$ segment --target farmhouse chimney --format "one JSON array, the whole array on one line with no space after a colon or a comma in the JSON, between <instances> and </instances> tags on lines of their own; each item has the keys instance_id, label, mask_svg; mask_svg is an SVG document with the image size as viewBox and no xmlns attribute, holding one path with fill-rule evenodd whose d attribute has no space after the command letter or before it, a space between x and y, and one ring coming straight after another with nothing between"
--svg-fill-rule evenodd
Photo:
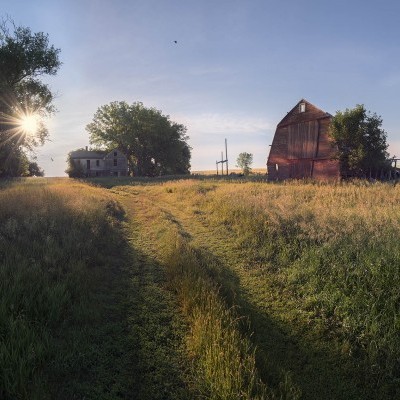
<instances>
[{"instance_id":1,"label":"farmhouse chimney","mask_svg":"<svg viewBox=\"0 0 400 400\"><path fill-rule=\"evenodd\" d=\"M84 147L86 148L86 151L88 151L88 146Z\"/></svg>"}]
</instances>

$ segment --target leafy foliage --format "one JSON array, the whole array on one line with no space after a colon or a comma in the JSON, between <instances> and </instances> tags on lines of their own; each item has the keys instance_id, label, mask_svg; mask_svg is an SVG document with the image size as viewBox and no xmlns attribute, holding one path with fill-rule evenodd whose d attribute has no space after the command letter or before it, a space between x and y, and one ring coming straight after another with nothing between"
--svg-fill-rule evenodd
<instances>
[{"instance_id":1,"label":"leafy foliage","mask_svg":"<svg viewBox=\"0 0 400 400\"><path fill-rule=\"evenodd\" d=\"M55 75L61 64L59 54L60 50L49 44L48 35L42 32L34 33L27 27L17 27L10 21L3 21L0 25L0 160L0 176L18 176L23 175L18 165L24 162L23 157L26 151L33 151L36 146L43 145L49 133L42 119L52 114L55 110L52 102L54 97L49 87L37 78L43 75ZM22 117L34 114L39 117L37 127L34 133L28 134L20 127ZM12 31L8 28L11 24Z\"/></svg>"},{"instance_id":2,"label":"leafy foliage","mask_svg":"<svg viewBox=\"0 0 400 400\"><path fill-rule=\"evenodd\" d=\"M44 172L42 168L40 168L36 161L30 161L28 166L29 176L43 177L44 176Z\"/></svg>"},{"instance_id":3,"label":"leafy foliage","mask_svg":"<svg viewBox=\"0 0 400 400\"><path fill-rule=\"evenodd\" d=\"M29 163L28 159L25 153L21 147L15 146L9 142L4 142L0 141L0 177L27 176ZM0 139L2 133L0 130Z\"/></svg>"},{"instance_id":4,"label":"leafy foliage","mask_svg":"<svg viewBox=\"0 0 400 400\"><path fill-rule=\"evenodd\" d=\"M80 163L76 163L72 158L71 155L71 151L68 155L67 160L68 166L66 170L65 171L71 179L72 178L81 178L85 176L84 170L82 165Z\"/></svg>"},{"instance_id":5,"label":"leafy foliage","mask_svg":"<svg viewBox=\"0 0 400 400\"><path fill-rule=\"evenodd\" d=\"M368 112L363 105L358 105L353 109L346 109L344 112L338 111L332 120L330 128L330 135L338 149L337 158L338 156L342 176L351 176L362 177L371 174L376 174L382 169L388 169L388 158L386 138L386 132L381 128L382 124L382 118L376 114Z\"/></svg>"},{"instance_id":6,"label":"leafy foliage","mask_svg":"<svg viewBox=\"0 0 400 400\"><path fill-rule=\"evenodd\" d=\"M248 175L251 171L251 165L253 161L253 154L245 152L241 152L243 153L240 153L236 161L238 167L241 168L244 175Z\"/></svg>"},{"instance_id":7,"label":"leafy foliage","mask_svg":"<svg viewBox=\"0 0 400 400\"><path fill-rule=\"evenodd\" d=\"M186 126L171 121L168 116L163 115L161 111L154 108L145 108L141 102L136 102L131 105L125 102L112 102L100 107L95 114L92 123L88 124L86 128L90 135L90 140L92 144L103 146L109 149L118 147L127 155L131 169L138 176L152 176L172 174L189 174L191 150L187 143Z\"/></svg>"}]
</instances>

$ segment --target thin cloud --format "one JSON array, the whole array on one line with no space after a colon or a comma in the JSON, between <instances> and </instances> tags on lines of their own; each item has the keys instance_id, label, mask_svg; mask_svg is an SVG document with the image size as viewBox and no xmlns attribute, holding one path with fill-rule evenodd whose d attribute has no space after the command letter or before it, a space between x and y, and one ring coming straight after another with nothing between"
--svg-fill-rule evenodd
<instances>
[{"instance_id":1,"label":"thin cloud","mask_svg":"<svg viewBox=\"0 0 400 400\"><path fill-rule=\"evenodd\" d=\"M381 82L382 86L386 87L387 88L397 87L400 86L400 74L395 74L397 75L393 75L385 77Z\"/></svg>"},{"instance_id":2,"label":"thin cloud","mask_svg":"<svg viewBox=\"0 0 400 400\"><path fill-rule=\"evenodd\" d=\"M203 66L204 67L199 66L189 70L189 74L193 76L200 76L217 75L221 75L221 74L225 75L232 71L222 67L217 67L209 66L211 67Z\"/></svg>"},{"instance_id":3,"label":"thin cloud","mask_svg":"<svg viewBox=\"0 0 400 400\"><path fill-rule=\"evenodd\" d=\"M272 129L272 124L264 118L256 117L247 117L228 114L209 113L205 114L201 114L196 116L182 117L179 120L187 126L189 133L214 134L241 134L245 133L247 134L263 132Z\"/></svg>"}]
</instances>

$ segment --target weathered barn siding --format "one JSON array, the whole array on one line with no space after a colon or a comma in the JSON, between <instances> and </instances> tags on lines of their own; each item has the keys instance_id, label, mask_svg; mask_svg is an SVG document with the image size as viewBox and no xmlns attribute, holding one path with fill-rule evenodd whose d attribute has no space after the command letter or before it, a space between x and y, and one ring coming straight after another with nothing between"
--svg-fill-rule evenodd
<instances>
[{"instance_id":1,"label":"weathered barn siding","mask_svg":"<svg viewBox=\"0 0 400 400\"><path fill-rule=\"evenodd\" d=\"M339 177L339 166L337 161L333 159L335 151L329 139L328 132L329 126L332 116L328 113L324 112L305 100L303 98L282 120L277 127L271 148L267 163L269 179L273 180L294 179L311 178L320 180L335 179Z\"/></svg>"},{"instance_id":2,"label":"weathered barn siding","mask_svg":"<svg viewBox=\"0 0 400 400\"><path fill-rule=\"evenodd\" d=\"M124 153L117 149L108 152L102 151L90 151L81 149L71 152L70 156L74 163L81 166L86 177L109 176L127 176L129 171L127 158Z\"/></svg>"}]
</instances>

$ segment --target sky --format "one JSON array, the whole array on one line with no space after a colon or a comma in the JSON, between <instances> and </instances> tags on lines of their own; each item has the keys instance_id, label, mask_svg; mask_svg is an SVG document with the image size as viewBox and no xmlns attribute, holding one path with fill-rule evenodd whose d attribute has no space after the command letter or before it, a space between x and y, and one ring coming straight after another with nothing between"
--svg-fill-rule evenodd
<instances>
[{"instance_id":1,"label":"sky","mask_svg":"<svg viewBox=\"0 0 400 400\"><path fill-rule=\"evenodd\" d=\"M330 114L361 104L382 117L391 156L400 156L400 2L388 0L295 0L25 0L0 0L0 17L11 17L17 25L30 27L32 31L48 33L50 43L61 50L60 57L63 63L56 76L43 78L56 95L55 104L58 111L47 123L50 134L49 141L37 151L37 160L47 176L65 176L67 152L89 145L89 136L85 129L98 108L113 101L141 102L147 107L155 107L174 121L186 125L192 150L191 171L215 169L215 162L220 159L227 138L229 167L234 168L240 152L252 153L254 157L253 168L264 168L276 126L283 117L303 98Z\"/></svg>"}]
</instances>

